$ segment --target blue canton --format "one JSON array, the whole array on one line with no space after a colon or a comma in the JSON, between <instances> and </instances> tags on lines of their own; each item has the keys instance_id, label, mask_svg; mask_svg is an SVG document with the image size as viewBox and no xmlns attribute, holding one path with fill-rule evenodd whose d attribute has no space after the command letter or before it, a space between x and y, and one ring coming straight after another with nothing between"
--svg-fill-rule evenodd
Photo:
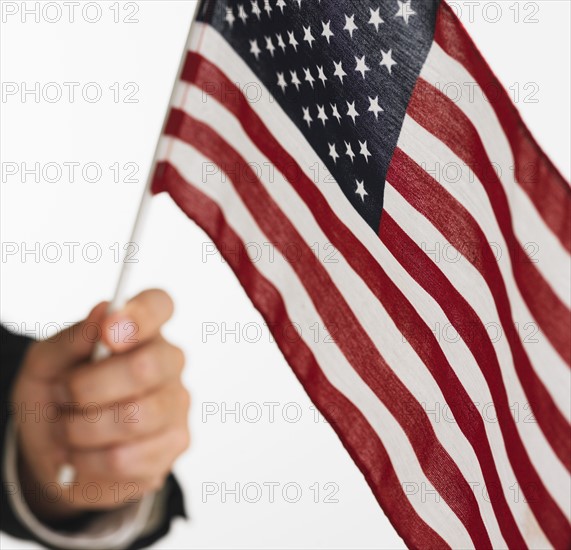
<instances>
[{"instance_id":1,"label":"blue canton","mask_svg":"<svg viewBox=\"0 0 571 550\"><path fill-rule=\"evenodd\" d=\"M361 1L333 0L204 0L197 18L213 26L244 60L304 135L353 206L374 231L378 230L382 211L385 179L403 122L412 91L432 43L438 0L373 0Z\"/></svg>"}]
</instances>

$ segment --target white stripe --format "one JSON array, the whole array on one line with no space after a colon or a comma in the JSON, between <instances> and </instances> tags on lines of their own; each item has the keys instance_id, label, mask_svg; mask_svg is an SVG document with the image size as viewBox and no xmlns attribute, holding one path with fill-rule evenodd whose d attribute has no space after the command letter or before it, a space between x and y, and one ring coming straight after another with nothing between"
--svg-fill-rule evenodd
<instances>
[{"instance_id":1,"label":"white stripe","mask_svg":"<svg viewBox=\"0 0 571 550\"><path fill-rule=\"evenodd\" d=\"M501 368L510 406L514 406L523 415L516 424L517 429L533 465L564 514L570 518L570 504L568 496L571 489L569 474L553 451L535 420L526 422L527 413L524 409L528 403L515 371L511 353L504 336L492 340ZM468 301L480 319L500 325L495 305L484 281L474 266L459 254L456 262L439 262L429 254L430 258L439 268L463 297ZM431 251L435 246L442 250L445 247L453 248L431 223L417 211L387 182L385 189L385 208L401 227L419 246L424 242Z\"/></svg>"},{"instance_id":2,"label":"white stripe","mask_svg":"<svg viewBox=\"0 0 571 550\"><path fill-rule=\"evenodd\" d=\"M445 399L430 373L409 343L404 341L393 320L363 281L351 268L341 254L337 254L334 262L323 262L323 266L347 302L367 334L395 373L419 402L425 403L428 410L442 409ZM270 161L256 148L235 118L214 99L202 103L200 90L193 86L183 96L187 99L182 109L192 116L215 128L224 128L224 136L245 160L254 164L265 188L297 230L309 248L315 243L325 244L329 241L317 224L312 213L281 174L268 179L268 171L261 168L270 165ZM477 499L494 547L505 547L505 542L501 536L494 512L482 489L485 484L475 453L455 422L443 422L435 416L429 415L437 437L456 463L465 479L475 485L474 493Z\"/></svg>"},{"instance_id":3,"label":"white stripe","mask_svg":"<svg viewBox=\"0 0 571 550\"><path fill-rule=\"evenodd\" d=\"M434 488L423 473L409 441L399 425L373 392L356 373L335 344L331 343L317 343L310 337L305 337L304 341L311 350L324 374L333 386L350 400L364 416L384 444L396 473L401 483L417 483L415 490L407 491L407 497L420 517L446 540L453 547L464 547L473 548L473 544L463 525L442 499L437 503L426 497ZM191 147L173 139L169 159L185 179L193 181L198 189L219 204L227 221L244 242L268 243L269 239L261 231L229 181L220 171L204 179L197 176L199 168L211 162ZM289 264L279 253L269 257L267 247L262 247L262 255L257 257L254 267L278 289L286 304L290 319L304 327L312 326L315 322L323 323L305 289ZM418 486L425 491L417 490Z\"/></svg>"},{"instance_id":4,"label":"white stripe","mask_svg":"<svg viewBox=\"0 0 571 550\"><path fill-rule=\"evenodd\" d=\"M466 172L461 172L454 183L448 183L440 170L430 175L470 213L486 237L486 241L499 246L498 265L505 284L512 312L512 320L517 323L519 337L536 373L548 390L562 414L569 421L570 417L571 399L569 368L543 333L527 306L514 278L511 259L507 251L507 246L493 212L491 204L481 183L474 174L471 179ZM442 142L407 115L405 118L397 146L411 158L419 166L434 166L436 161L446 164L461 165L461 160ZM528 344L525 339L527 326L536 327L538 332Z\"/></svg>"},{"instance_id":5,"label":"white stripe","mask_svg":"<svg viewBox=\"0 0 571 550\"><path fill-rule=\"evenodd\" d=\"M471 399L475 403L482 419L504 495L520 531L531 548L547 548L550 544L540 527L527 502L520 498L514 498L513 487L517 487L518 483L507 454L506 448L498 422L490 391L480 368L466 344L455 331L451 322L439 305L408 273L387 250L382 259L383 265L391 278L412 304L428 326L437 331L440 346L453 370ZM442 421L449 421L448 415L442 413ZM474 490L481 489L475 486Z\"/></svg>"},{"instance_id":6,"label":"white stripe","mask_svg":"<svg viewBox=\"0 0 571 550\"><path fill-rule=\"evenodd\" d=\"M315 162L319 160L310 147L285 114L275 104L268 106L264 100L251 105L265 123L275 132L276 128L283 128L283 132L279 132L279 139L306 171L307 175L312 179L316 172L307 168L315 166ZM202 54L216 64L234 81L242 80L252 82L255 78L242 61L234 56L231 50L224 41L218 38L215 32L208 28L205 32L209 39L204 43L209 45L203 50ZM322 190L331 190L331 193L325 194L326 199L337 213L339 217L347 222L351 220L350 224L354 232L371 252L379 242L378 238L355 212L352 208L347 208L348 204L345 198L341 193L335 194L336 186L329 181L323 184L317 183ZM301 142L305 146L300 146ZM494 450L495 455L498 450Z\"/></svg>"},{"instance_id":7,"label":"white stripe","mask_svg":"<svg viewBox=\"0 0 571 550\"><path fill-rule=\"evenodd\" d=\"M512 150L494 110L481 89L470 95L466 84L476 82L475 78L458 62L449 55L434 41L420 76L439 89L449 83L457 83L461 88L462 92L455 100L456 105L464 112L478 132L490 160L500 167L500 179L506 194L514 226L514 232L520 243L524 246L528 243L536 243L540 261L536 265L544 277L564 304L569 305L571 297L571 265L570 256L557 238L546 224L526 193L515 181L513 168L515 164Z\"/></svg>"}]
</instances>

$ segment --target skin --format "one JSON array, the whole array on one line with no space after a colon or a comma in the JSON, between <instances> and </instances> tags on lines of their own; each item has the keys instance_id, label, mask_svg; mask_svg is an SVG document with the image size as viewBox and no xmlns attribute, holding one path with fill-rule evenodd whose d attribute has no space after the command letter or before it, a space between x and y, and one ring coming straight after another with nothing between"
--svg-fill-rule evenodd
<instances>
[{"instance_id":1,"label":"skin","mask_svg":"<svg viewBox=\"0 0 571 550\"><path fill-rule=\"evenodd\" d=\"M34 343L28 349L14 387L12 398L17 413L13 416L18 434L20 479L28 505L38 518L45 521L64 520L88 511L117 509L137 502L145 494L158 490L163 486L176 458L188 448L190 440L187 418L191 399L181 380L184 358L182 351L165 340L160 333L161 326L172 316L173 302L164 291L148 289L130 300L122 311L106 315L107 303L99 303L85 320L49 339ZM76 471L74 485L55 486L60 465L71 463ZM109 358L93 363L90 359L98 332L111 353ZM38 414L21 412L39 410Z\"/></svg>"}]
</instances>

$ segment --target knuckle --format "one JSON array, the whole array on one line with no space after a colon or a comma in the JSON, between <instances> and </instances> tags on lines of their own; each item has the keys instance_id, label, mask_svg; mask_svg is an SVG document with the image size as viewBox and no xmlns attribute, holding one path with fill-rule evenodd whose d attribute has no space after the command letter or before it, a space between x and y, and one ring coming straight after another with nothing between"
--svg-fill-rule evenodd
<instances>
[{"instance_id":1,"label":"knuckle","mask_svg":"<svg viewBox=\"0 0 571 550\"><path fill-rule=\"evenodd\" d=\"M192 399L190 392L185 387L181 385L181 398L182 406L186 414L189 410L191 405Z\"/></svg>"},{"instance_id":2,"label":"knuckle","mask_svg":"<svg viewBox=\"0 0 571 550\"><path fill-rule=\"evenodd\" d=\"M145 399L142 404L136 403L137 410L131 423L130 421L132 430L137 433L147 431L156 424L162 409L161 404L156 396Z\"/></svg>"},{"instance_id":3,"label":"knuckle","mask_svg":"<svg viewBox=\"0 0 571 550\"><path fill-rule=\"evenodd\" d=\"M119 424L118 429L123 438L130 439L137 436L141 433L141 429L144 424L146 416L146 410L137 401L129 401L120 405L120 413L118 417L115 421Z\"/></svg>"},{"instance_id":4,"label":"knuckle","mask_svg":"<svg viewBox=\"0 0 571 550\"><path fill-rule=\"evenodd\" d=\"M142 426L144 423L141 417L140 411L138 411L134 417L128 419L124 418L120 420L120 424L119 431L121 435L121 440L126 441L137 437L143 433Z\"/></svg>"},{"instance_id":5,"label":"knuckle","mask_svg":"<svg viewBox=\"0 0 571 550\"><path fill-rule=\"evenodd\" d=\"M173 364L180 373L182 371L186 363L186 359L184 351L180 348L176 346L172 346L173 360Z\"/></svg>"}]
</instances>

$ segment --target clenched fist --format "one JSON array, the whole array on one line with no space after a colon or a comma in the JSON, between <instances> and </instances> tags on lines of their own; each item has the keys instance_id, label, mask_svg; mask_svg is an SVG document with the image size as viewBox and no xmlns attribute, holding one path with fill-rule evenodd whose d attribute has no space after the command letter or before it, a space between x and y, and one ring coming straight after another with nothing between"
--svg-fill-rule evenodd
<instances>
[{"instance_id":1,"label":"clenched fist","mask_svg":"<svg viewBox=\"0 0 571 550\"><path fill-rule=\"evenodd\" d=\"M173 304L168 295L161 290L147 290L134 298L120 311L107 316L105 302L96 306L85 320L49 339L32 344L27 352L15 383L12 399L15 409L14 420L18 435L19 477L31 509L39 518L47 521L67 518L88 510L112 509L138 501L144 494L161 489L175 459L190 445L187 421L190 397L181 380L184 358L182 351L164 340L159 329L172 316ZM107 359L93 363L89 359L99 338L112 353ZM56 485L60 468L67 463L75 469L75 480Z\"/></svg>"}]
</instances>

